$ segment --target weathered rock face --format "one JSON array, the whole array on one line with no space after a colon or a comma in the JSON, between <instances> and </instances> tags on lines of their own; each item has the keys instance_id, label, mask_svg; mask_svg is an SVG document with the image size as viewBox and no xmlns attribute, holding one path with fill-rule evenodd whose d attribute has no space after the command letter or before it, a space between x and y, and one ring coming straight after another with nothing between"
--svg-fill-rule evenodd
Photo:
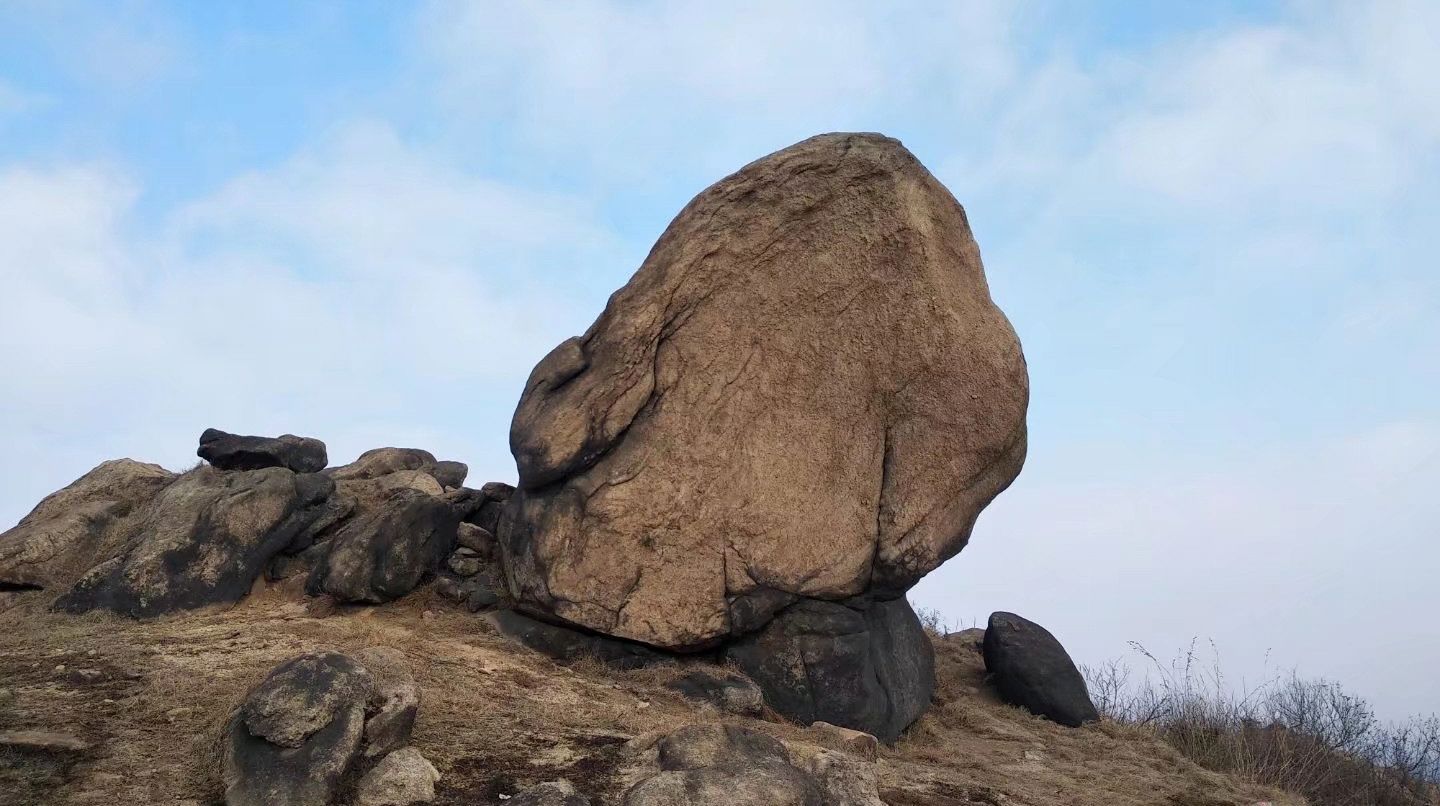
<instances>
[{"instance_id":1,"label":"weathered rock face","mask_svg":"<svg viewBox=\"0 0 1440 806\"><path fill-rule=\"evenodd\" d=\"M974 239L961 206L899 142L877 135L834 134L816 137L759 160L703 192L673 221L636 274L583 336L564 342L541 361L528 380L510 430L520 481L498 534L512 591L525 606L603 632L672 649L697 649L760 626L796 597L838 600L863 594L893 599L965 545L979 511L1014 479L1024 459L1028 382L1021 348L1008 322L991 300Z\"/></svg>"},{"instance_id":2,"label":"weathered rock face","mask_svg":"<svg viewBox=\"0 0 1440 806\"><path fill-rule=\"evenodd\" d=\"M986 668L1002 699L1060 724L1072 727L1099 720L1099 716L1088 693L1083 677L1059 641L1043 627L1012 613L996 612L990 616L983 640L983 654Z\"/></svg>"},{"instance_id":3,"label":"weathered rock face","mask_svg":"<svg viewBox=\"0 0 1440 806\"><path fill-rule=\"evenodd\" d=\"M414 488L400 488L390 493L381 507L348 521L325 543L322 554L307 582L307 591L313 595L328 594L342 601L380 603L403 596L436 570L454 548L459 517L452 506L440 497Z\"/></svg>"},{"instance_id":4,"label":"weathered rock face","mask_svg":"<svg viewBox=\"0 0 1440 806\"><path fill-rule=\"evenodd\" d=\"M12 529L0 535L0 588L46 588L71 585L101 557L105 549L122 545L138 519L137 512L177 477L159 466L121 459L102 463L65 488L48 496Z\"/></svg>"},{"instance_id":5,"label":"weathered rock face","mask_svg":"<svg viewBox=\"0 0 1440 806\"><path fill-rule=\"evenodd\" d=\"M273 467L283 467L298 473L312 473L322 471L328 463L325 443L317 439L285 434L275 438L237 435L211 428L201 434L197 455L220 470L252 470Z\"/></svg>"},{"instance_id":6,"label":"weathered rock face","mask_svg":"<svg viewBox=\"0 0 1440 806\"><path fill-rule=\"evenodd\" d=\"M822 721L870 733L890 743L929 707L934 687L934 652L907 600L900 599L855 607L805 599L781 612L763 631L744 637L727 648L726 655L760 685L771 708L803 724Z\"/></svg>"},{"instance_id":7,"label":"weathered rock face","mask_svg":"<svg viewBox=\"0 0 1440 806\"><path fill-rule=\"evenodd\" d=\"M92 568L54 607L75 613L101 608L136 617L145 617L212 604L237 602L247 594L272 557L287 546L321 515L334 484L321 474L298 474L282 468L227 472L202 467L177 478L150 501L129 545L120 553Z\"/></svg>"}]
</instances>

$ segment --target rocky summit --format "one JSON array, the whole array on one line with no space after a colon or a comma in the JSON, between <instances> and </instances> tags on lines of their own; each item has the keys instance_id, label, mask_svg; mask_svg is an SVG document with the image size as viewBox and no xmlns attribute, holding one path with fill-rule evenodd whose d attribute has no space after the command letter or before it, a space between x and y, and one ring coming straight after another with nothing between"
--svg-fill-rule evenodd
<instances>
[{"instance_id":1,"label":"rocky summit","mask_svg":"<svg viewBox=\"0 0 1440 806\"><path fill-rule=\"evenodd\" d=\"M337 467L315 436L246 436L208 428L197 440L202 464L181 473L127 459L105 462L45 499L0 542L0 804L205 803L231 806L388 804L943 806L982 804L1252 804L1270 794L1199 770L1147 740L1098 725L1085 683L1053 635L1016 615L996 613L987 630L944 636L925 628L904 597L909 587L965 547L981 510L1017 476L1025 456L1028 379L1019 341L989 295L977 247L960 204L898 141L875 134L824 134L762 158L702 192L672 221L644 263L587 331L550 351L526 381L509 434L519 482L466 485L469 467L419 448L379 447Z\"/></svg>"}]
</instances>

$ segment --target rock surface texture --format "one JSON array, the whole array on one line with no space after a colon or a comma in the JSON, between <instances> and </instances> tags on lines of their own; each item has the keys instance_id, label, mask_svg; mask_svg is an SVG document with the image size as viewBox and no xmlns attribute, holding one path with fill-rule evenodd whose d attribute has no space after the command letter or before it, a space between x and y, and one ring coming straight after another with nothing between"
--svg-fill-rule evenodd
<instances>
[{"instance_id":1,"label":"rock surface texture","mask_svg":"<svg viewBox=\"0 0 1440 806\"><path fill-rule=\"evenodd\" d=\"M334 484L322 474L293 472L279 467L227 472L201 466L167 485L150 503L131 540L118 554L92 568L55 606L74 613L100 608L136 617L145 617L212 604L237 602L247 594L270 560L320 517Z\"/></svg>"},{"instance_id":2,"label":"rock surface texture","mask_svg":"<svg viewBox=\"0 0 1440 806\"><path fill-rule=\"evenodd\" d=\"M804 600L786 609L760 632L745 637L728 646L725 654L762 687L771 708L806 725L819 721L868 732L890 743L929 706L934 686L934 651L909 603L904 598L856 608L837 603Z\"/></svg>"},{"instance_id":3,"label":"rock surface texture","mask_svg":"<svg viewBox=\"0 0 1440 806\"><path fill-rule=\"evenodd\" d=\"M66 487L46 497L12 529L0 535L0 589L42 589L71 584L98 561L108 556L105 549L123 546L138 519L138 511L177 476L156 465L121 459L102 463Z\"/></svg>"},{"instance_id":4,"label":"rock surface texture","mask_svg":"<svg viewBox=\"0 0 1440 806\"><path fill-rule=\"evenodd\" d=\"M759 160L702 192L672 222L639 270L583 336L563 342L541 361L528 380L510 430L520 480L498 534L511 590L525 607L602 632L668 649L695 650L760 627L797 598L840 600L863 595L876 600L894 599L966 544L978 512L1018 474L1025 454L1026 367L1016 335L989 295L978 250L960 204L898 141L870 133L818 136Z\"/></svg>"},{"instance_id":5,"label":"rock surface texture","mask_svg":"<svg viewBox=\"0 0 1440 806\"><path fill-rule=\"evenodd\" d=\"M1060 724L1072 727L1099 720L1099 716L1088 693L1083 677L1059 641L1043 627L1012 613L996 612L990 616L983 640L983 655L986 667L1002 700Z\"/></svg>"}]
</instances>

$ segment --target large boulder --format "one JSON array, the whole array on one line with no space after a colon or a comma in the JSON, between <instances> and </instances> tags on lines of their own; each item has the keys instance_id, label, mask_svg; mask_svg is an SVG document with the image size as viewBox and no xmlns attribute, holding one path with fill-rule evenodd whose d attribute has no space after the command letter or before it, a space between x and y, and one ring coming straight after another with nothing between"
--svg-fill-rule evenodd
<instances>
[{"instance_id":1,"label":"large boulder","mask_svg":"<svg viewBox=\"0 0 1440 806\"><path fill-rule=\"evenodd\" d=\"M326 445L318 439L287 434L277 437L245 436L232 434L209 427L200 436L197 455L220 470L253 470L272 467L283 467L298 473L312 473L322 471L328 463Z\"/></svg>"},{"instance_id":2,"label":"large boulder","mask_svg":"<svg viewBox=\"0 0 1440 806\"><path fill-rule=\"evenodd\" d=\"M247 594L268 563L321 515L334 484L322 474L298 474L279 466L249 471L222 472L203 465L170 483L147 505L144 520L136 526L133 538L121 552L95 566L54 605L59 609L77 613L102 608L138 618L212 604L237 602Z\"/></svg>"},{"instance_id":3,"label":"large boulder","mask_svg":"<svg viewBox=\"0 0 1440 806\"><path fill-rule=\"evenodd\" d=\"M987 671L1001 698L1005 701L1063 725L1075 727L1100 719L1090 697L1083 677L1059 641L1042 626L1012 613L996 612L990 616L983 640L983 655Z\"/></svg>"},{"instance_id":4,"label":"large boulder","mask_svg":"<svg viewBox=\"0 0 1440 806\"><path fill-rule=\"evenodd\" d=\"M358 776L357 802L377 806L418 802L432 798L438 774L419 753L407 747L421 695L402 653L387 647L371 647L351 656L332 651L309 651L279 664L248 693L227 724L222 744L222 771L227 806L323 806L334 801L347 782Z\"/></svg>"},{"instance_id":5,"label":"large boulder","mask_svg":"<svg viewBox=\"0 0 1440 806\"><path fill-rule=\"evenodd\" d=\"M228 724L223 745L223 777L226 806L323 806L331 801L342 779L357 757L363 733L366 707L374 688L369 671L349 657L335 652L306 653L281 664L249 693Z\"/></svg>"},{"instance_id":6,"label":"large boulder","mask_svg":"<svg viewBox=\"0 0 1440 806\"><path fill-rule=\"evenodd\" d=\"M0 535L0 590L69 587L110 550L122 547L140 519L140 510L177 476L157 465L121 459L102 463L66 487L46 497L12 529Z\"/></svg>"},{"instance_id":7,"label":"large boulder","mask_svg":"<svg viewBox=\"0 0 1440 806\"><path fill-rule=\"evenodd\" d=\"M909 603L904 598L883 602L843 604L804 599L784 610L760 632L745 637L728 646L725 654L763 689L766 702L776 711L805 725L821 721L869 733L890 743L929 706L934 688L934 651Z\"/></svg>"},{"instance_id":8,"label":"large boulder","mask_svg":"<svg viewBox=\"0 0 1440 806\"><path fill-rule=\"evenodd\" d=\"M1024 461L1028 383L1024 358L1012 327L992 301L964 211L947 190L897 141L873 133L817 136L755 162L702 192L671 223L641 267L584 335L561 343L536 366L525 387L509 433L520 484L498 533L511 589L525 607L607 633L670 649L697 650L757 627L792 599L895 598L965 545L980 510L1013 480Z\"/></svg>"}]
</instances>

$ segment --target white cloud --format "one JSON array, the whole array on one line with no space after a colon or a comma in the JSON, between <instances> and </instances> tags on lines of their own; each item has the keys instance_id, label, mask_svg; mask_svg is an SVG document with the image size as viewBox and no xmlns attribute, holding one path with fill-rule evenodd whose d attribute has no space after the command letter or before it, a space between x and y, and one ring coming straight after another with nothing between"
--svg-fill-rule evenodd
<instances>
[{"instance_id":1,"label":"white cloud","mask_svg":"<svg viewBox=\"0 0 1440 806\"><path fill-rule=\"evenodd\" d=\"M1097 467L1047 468L1022 479L983 515L973 545L915 589L914 599L960 618L983 620L991 610L1015 610L1051 627L1081 663L1125 655L1127 640L1138 640L1162 658L1187 645L1193 637L1216 639L1226 670L1256 683L1280 664L1345 681L1392 718L1435 708L1427 671L1440 662L1440 647L1424 614L1424 602L1433 600L1433 525L1440 521L1440 502L1432 488L1440 472L1440 421L1396 421L1338 437L1297 444L1229 446L1221 458L1187 467L1162 451L1091 457Z\"/></svg>"},{"instance_id":2,"label":"white cloud","mask_svg":"<svg viewBox=\"0 0 1440 806\"><path fill-rule=\"evenodd\" d=\"M403 143L381 125L353 126L282 165L242 177L171 216L157 231L139 228L132 215L139 188L124 176L91 165L0 171L0 279L7 291L0 308L0 374L23 382L6 385L0 399L10 440L3 519L15 519L36 500L105 458L122 455L185 464L199 430L208 425L256 433L294 431L322 437L338 461L380 444L419 444L470 462L481 480L512 475L503 426L530 366L554 344L584 327L594 301L571 284L574 269L617 259L609 235L586 220L586 209L565 198L519 191L465 173Z\"/></svg>"}]
</instances>

